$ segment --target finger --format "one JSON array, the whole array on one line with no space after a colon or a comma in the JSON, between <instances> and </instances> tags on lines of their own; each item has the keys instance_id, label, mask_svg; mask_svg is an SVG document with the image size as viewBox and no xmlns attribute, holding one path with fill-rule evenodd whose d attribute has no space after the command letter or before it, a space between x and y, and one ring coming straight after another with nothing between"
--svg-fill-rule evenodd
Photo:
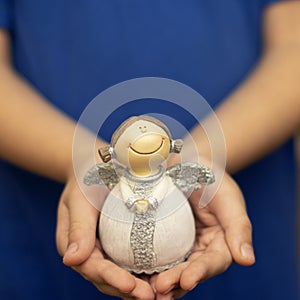
<instances>
[{"instance_id":1,"label":"finger","mask_svg":"<svg viewBox=\"0 0 300 300\"><path fill-rule=\"evenodd\" d=\"M112 262L103 258L103 256L99 249L95 248L88 260L87 260L82 264L73 268L83 275L83 277L92 282L96 285L99 290L105 293L110 293L110 295L117 295L120 297L134 297L140 299L154 299L155 296L151 287L146 281L137 278L125 270L119 267Z\"/></svg>"},{"instance_id":2,"label":"finger","mask_svg":"<svg viewBox=\"0 0 300 300\"><path fill-rule=\"evenodd\" d=\"M225 231L226 240L228 244L233 257L234 261L241 265L249 266L255 263L255 259L253 247L252 242L252 227L248 217L242 216L238 219L237 219L226 228Z\"/></svg>"},{"instance_id":3,"label":"finger","mask_svg":"<svg viewBox=\"0 0 300 300\"><path fill-rule=\"evenodd\" d=\"M156 300L170 300L174 299L174 293L172 292L170 292L166 294L156 294Z\"/></svg>"},{"instance_id":4,"label":"finger","mask_svg":"<svg viewBox=\"0 0 300 300\"><path fill-rule=\"evenodd\" d=\"M72 192L68 200L67 198L66 204L69 210L69 224L68 247L63 259L64 264L71 266L80 264L87 259L93 250L95 245L96 234L96 230L99 214L98 210L91 205L85 198L77 186Z\"/></svg>"},{"instance_id":5,"label":"finger","mask_svg":"<svg viewBox=\"0 0 300 300\"><path fill-rule=\"evenodd\" d=\"M116 297L128 300L131 299L136 299L128 294L124 293L122 293L115 288L107 285L101 284L93 283L96 288L102 293L107 295Z\"/></svg>"},{"instance_id":6,"label":"finger","mask_svg":"<svg viewBox=\"0 0 300 300\"><path fill-rule=\"evenodd\" d=\"M182 289L178 288L176 289L172 292L173 294L173 298L171 299L179 299L186 295L187 293L188 292Z\"/></svg>"},{"instance_id":7,"label":"finger","mask_svg":"<svg viewBox=\"0 0 300 300\"><path fill-rule=\"evenodd\" d=\"M255 258L252 243L252 227L246 211L244 199L242 194L236 183L228 176L226 176L222 185L216 197L209 206L215 214L225 231L225 237L233 257L236 262L242 265L248 266L253 264L255 262Z\"/></svg>"},{"instance_id":8,"label":"finger","mask_svg":"<svg viewBox=\"0 0 300 300\"><path fill-rule=\"evenodd\" d=\"M156 282L158 274L155 274L151 275L149 279L149 283L155 294L157 292L156 289Z\"/></svg>"},{"instance_id":9,"label":"finger","mask_svg":"<svg viewBox=\"0 0 300 300\"><path fill-rule=\"evenodd\" d=\"M130 273L111 262L111 261L104 259L103 255L98 248L94 248L93 252L87 260L83 263L77 266L72 267L77 271L86 279L98 285L108 285L113 287L123 293L130 293L135 287L135 281L134 277Z\"/></svg>"},{"instance_id":10,"label":"finger","mask_svg":"<svg viewBox=\"0 0 300 300\"><path fill-rule=\"evenodd\" d=\"M120 292L120 291L113 287L108 285L101 284L101 285L94 283L93 283L96 288L102 293L106 295L107 295L120 298L126 300L134 300L137 298L129 294Z\"/></svg>"},{"instance_id":11,"label":"finger","mask_svg":"<svg viewBox=\"0 0 300 300\"><path fill-rule=\"evenodd\" d=\"M68 244L69 224L69 215L68 210L64 203L61 201L58 206L57 219L56 237L56 241L57 249L60 255L63 256L65 253L67 249Z\"/></svg>"},{"instance_id":12,"label":"finger","mask_svg":"<svg viewBox=\"0 0 300 300\"><path fill-rule=\"evenodd\" d=\"M156 300L165 300L178 299L183 297L187 292L180 288L176 287L174 287L171 291L166 294L161 294L157 292L156 295ZM154 281L151 283L155 283L156 279L155 277L149 281Z\"/></svg>"},{"instance_id":13,"label":"finger","mask_svg":"<svg viewBox=\"0 0 300 300\"><path fill-rule=\"evenodd\" d=\"M179 264L170 269L163 272L157 275L155 279L155 289L158 293L163 294L167 294L179 285L180 278L182 273L189 263L188 262L184 262L184 263Z\"/></svg>"},{"instance_id":14,"label":"finger","mask_svg":"<svg viewBox=\"0 0 300 300\"><path fill-rule=\"evenodd\" d=\"M155 294L149 283L141 279L135 277L136 285L134 289L130 294L132 296L137 299L150 300L155 299Z\"/></svg>"},{"instance_id":15,"label":"finger","mask_svg":"<svg viewBox=\"0 0 300 300\"><path fill-rule=\"evenodd\" d=\"M194 253L192 261L188 265L183 271L181 275L180 282L180 287L186 291L190 291L195 288L197 284L223 272L231 265L232 261L231 254L224 239L222 232L218 232L215 237L205 252Z\"/></svg>"},{"instance_id":16,"label":"finger","mask_svg":"<svg viewBox=\"0 0 300 300\"><path fill-rule=\"evenodd\" d=\"M131 289L132 288L128 286L129 282L123 280L123 282L128 285L127 286L123 285L121 288L119 284L118 286L109 285L110 279L106 284L104 280L106 276L100 279L101 283L95 283L94 281L94 285L102 292L109 295L119 297L123 299L139 299L150 300L155 299L155 295L153 291L148 283L138 278L134 278L135 282L135 286L132 290ZM131 290L129 293L127 290ZM126 290L127 292L123 292ZM116 275L115 273L114 276ZM99 278L98 281L99 282Z\"/></svg>"}]
</instances>

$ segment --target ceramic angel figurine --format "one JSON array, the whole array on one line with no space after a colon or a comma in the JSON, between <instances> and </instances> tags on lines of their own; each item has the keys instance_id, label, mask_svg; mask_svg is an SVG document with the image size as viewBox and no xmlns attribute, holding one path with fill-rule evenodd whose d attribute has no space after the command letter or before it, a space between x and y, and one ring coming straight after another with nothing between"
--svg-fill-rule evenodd
<instances>
[{"instance_id":1,"label":"ceramic angel figurine","mask_svg":"<svg viewBox=\"0 0 300 300\"><path fill-rule=\"evenodd\" d=\"M182 147L182 140L172 140L171 135L167 127L157 119L147 116L141 116L130 118L121 124L112 137L110 146L99 149L99 153L104 163L95 165L85 174L84 183L88 185L95 184L105 185L111 190L106 199L101 211L99 225L99 234L102 246L107 256L118 265L131 272L150 274L168 269L185 260L191 252L195 238L195 226L193 214L187 198L186 194L200 188L202 184L209 184L214 182L214 176L209 168L193 163L183 163L172 166L165 170L161 164L168 158L170 152L179 153Z\"/></svg>"}]
</instances>

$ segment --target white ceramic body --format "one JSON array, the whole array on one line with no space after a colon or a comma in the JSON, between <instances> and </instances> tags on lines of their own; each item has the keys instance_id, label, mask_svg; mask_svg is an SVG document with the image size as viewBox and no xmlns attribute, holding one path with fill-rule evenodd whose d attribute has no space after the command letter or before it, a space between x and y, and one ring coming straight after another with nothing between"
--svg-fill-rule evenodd
<instances>
[{"instance_id":1,"label":"white ceramic body","mask_svg":"<svg viewBox=\"0 0 300 300\"><path fill-rule=\"evenodd\" d=\"M139 270L135 268L133 252L131 248L130 237L131 230L134 217L134 213L125 206L125 202L132 193L130 188L125 180L121 180L110 193L105 201L102 211L99 224L99 232L102 246L107 255L116 263L128 270L138 273L144 272L150 274L154 272L158 272L168 268L185 259L189 253L193 246L195 237L195 226L193 214L189 204L186 198L183 194L172 182L171 178L165 176L155 188L153 193L159 204L156 210L156 218L155 229L153 239L153 247L156 257L155 265L150 269Z\"/></svg>"}]
</instances>

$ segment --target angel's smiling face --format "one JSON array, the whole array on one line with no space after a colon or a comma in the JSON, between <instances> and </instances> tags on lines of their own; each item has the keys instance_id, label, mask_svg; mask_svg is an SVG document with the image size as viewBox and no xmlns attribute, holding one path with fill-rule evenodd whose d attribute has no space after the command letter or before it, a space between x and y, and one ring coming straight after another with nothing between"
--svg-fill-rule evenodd
<instances>
[{"instance_id":1,"label":"angel's smiling face","mask_svg":"<svg viewBox=\"0 0 300 300\"><path fill-rule=\"evenodd\" d=\"M164 129L151 121L139 119L124 130L118 139L114 147L116 158L119 162L125 165L137 176L148 176L157 173L159 165L168 157L170 150L170 138Z\"/></svg>"}]
</instances>

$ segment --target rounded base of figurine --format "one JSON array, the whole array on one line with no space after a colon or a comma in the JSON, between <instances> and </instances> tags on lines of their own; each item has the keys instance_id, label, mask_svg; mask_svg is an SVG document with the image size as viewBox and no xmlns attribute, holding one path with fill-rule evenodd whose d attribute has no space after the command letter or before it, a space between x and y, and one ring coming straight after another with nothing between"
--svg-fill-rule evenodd
<instances>
[{"instance_id":1,"label":"rounded base of figurine","mask_svg":"<svg viewBox=\"0 0 300 300\"><path fill-rule=\"evenodd\" d=\"M190 255L192 251L191 249L184 257L172 263L166 265L160 266L156 266L152 268L143 269L139 268L130 268L127 266L122 265L118 265L129 272L137 274L144 274L151 275L155 273L160 273L164 271L172 268L180 263L184 262Z\"/></svg>"}]
</instances>

